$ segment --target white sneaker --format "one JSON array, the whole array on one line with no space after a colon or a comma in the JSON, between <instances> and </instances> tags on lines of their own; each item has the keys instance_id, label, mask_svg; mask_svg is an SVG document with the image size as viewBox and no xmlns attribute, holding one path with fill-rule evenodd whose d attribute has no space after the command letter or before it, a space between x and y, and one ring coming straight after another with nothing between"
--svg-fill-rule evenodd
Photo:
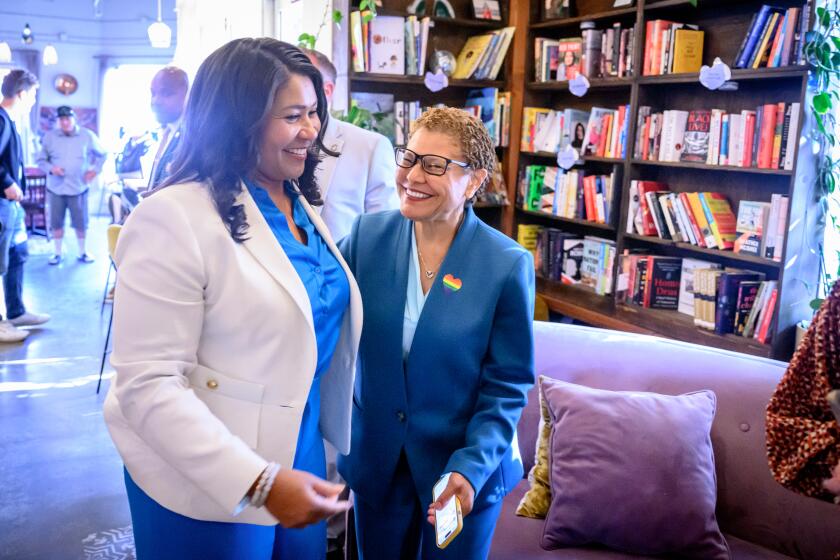
<instances>
[{"instance_id":1,"label":"white sneaker","mask_svg":"<svg viewBox=\"0 0 840 560\"><path fill-rule=\"evenodd\" d=\"M50 314L42 314L29 312L25 312L24 314L8 321L12 325L16 327L29 326L34 326L43 324L50 320Z\"/></svg>"},{"instance_id":2,"label":"white sneaker","mask_svg":"<svg viewBox=\"0 0 840 560\"><path fill-rule=\"evenodd\" d=\"M8 321L0 321L0 343L14 343L23 341L28 336L29 332L27 331L18 329Z\"/></svg>"}]
</instances>

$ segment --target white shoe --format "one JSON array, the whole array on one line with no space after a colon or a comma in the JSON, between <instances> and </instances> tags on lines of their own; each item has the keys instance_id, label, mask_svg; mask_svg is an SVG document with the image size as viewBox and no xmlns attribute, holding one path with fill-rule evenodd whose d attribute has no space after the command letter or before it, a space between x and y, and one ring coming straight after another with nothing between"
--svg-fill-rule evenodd
<instances>
[{"instance_id":1,"label":"white shoe","mask_svg":"<svg viewBox=\"0 0 840 560\"><path fill-rule=\"evenodd\" d=\"M29 312L25 312L24 314L8 321L12 325L16 327L41 325L49 321L51 317L49 314L42 314Z\"/></svg>"},{"instance_id":2,"label":"white shoe","mask_svg":"<svg viewBox=\"0 0 840 560\"><path fill-rule=\"evenodd\" d=\"M0 343L14 343L23 341L28 336L29 332L27 331L18 329L8 321L0 321Z\"/></svg>"}]
</instances>

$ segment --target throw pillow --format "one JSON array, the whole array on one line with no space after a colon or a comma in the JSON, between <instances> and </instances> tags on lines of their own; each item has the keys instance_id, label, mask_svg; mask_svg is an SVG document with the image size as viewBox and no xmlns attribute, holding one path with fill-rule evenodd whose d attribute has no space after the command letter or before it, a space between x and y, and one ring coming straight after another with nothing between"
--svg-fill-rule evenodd
<instances>
[{"instance_id":1,"label":"throw pillow","mask_svg":"<svg viewBox=\"0 0 840 560\"><path fill-rule=\"evenodd\" d=\"M530 487L521 500L516 511L516 515L533 518L544 519L549 509L551 498L551 494L549 478L548 449L548 442L550 437L552 425L550 416L542 390L539 390L540 415L534 465L528 475ZM541 384L545 376L540 376L539 383Z\"/></svg>"},{"instance_id":2,"label":"throw pillow","mask_svg":"<svg viewBox=\"0 0 840 560\"><path fill-rule=\"evenodd\" d=\"M613 392L543 378L541 386L552 423L549 445L549 460L552 500L546 520L541 545L547 549L596 543L628 553L643 555L674 555L685 559L730 560L729 548L718 526L715 515L717 493L714 460L710 431L716 408L716 397L712 391L702 391L676 396L639 392Z\"/></svg>"}]
</instances>

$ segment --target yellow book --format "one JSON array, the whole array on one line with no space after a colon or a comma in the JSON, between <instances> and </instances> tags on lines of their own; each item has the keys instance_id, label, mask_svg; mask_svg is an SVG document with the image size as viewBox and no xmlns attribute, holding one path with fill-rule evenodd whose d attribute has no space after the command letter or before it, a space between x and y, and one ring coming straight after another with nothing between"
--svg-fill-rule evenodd
<instances>
[{"instance_id":1,"label":"yellow book","mask_svg":"<svg viewBox=\"0 0 840 560\"><path fill-rule=\"evenodd\" d=\"M760 65L764 53L769 47L768 43L772 41L774 35L773 31L776 25L776 23L780 15L779 13L773 13L769 20L766 28L752 67L754 69L758 69Z\"/></svg>"},{"instance_id":2,"label":"yellow book","mask_svg":"<svg viewBox=\"0 0 840 560\"><path fill-rule=\"evenodd\" d=\"M707 248L716 248L717 246L715 237L707 220L699 197L699 193L695 192L686 193L686 194L689 201L690 209L704 238Z\"/></svg>"},{"instance_id":3,"label":"yellow book","mask_svg":"<svg viewBox=\"0 0 840 560\"><path fill-rule=\"evenodd\" d=\"M700 71L702 64L702 60L704 41L704 32L695 30L685 29L677 29L675 33L673 49L673 73L696 73Z\"/></svg>"},{"instance_id":4,"label":"yellow book","mask_svg":"<svg viewBox=\"0 0 840 560\"><path fill-rule=\"evenodd\" d=\"M455 71L452 76L453 79L469 79L475 71L483 57L484 52L489 46L494 35L492 32L484 35L472 36L467 40L458 57Z\"/></svg>"},{"instance_id":5,"label":"yellow book","mask_svg":"<svg viewBox=\"0 0 840 560\"><path fill-rule=\"evenodd\" d=\"M543 228L542 226L531 224L519 224L517 232L517 242L522 246L533 254L535 252L537 245L537 240L539 233Z\"/></svg>"}]
</instances>

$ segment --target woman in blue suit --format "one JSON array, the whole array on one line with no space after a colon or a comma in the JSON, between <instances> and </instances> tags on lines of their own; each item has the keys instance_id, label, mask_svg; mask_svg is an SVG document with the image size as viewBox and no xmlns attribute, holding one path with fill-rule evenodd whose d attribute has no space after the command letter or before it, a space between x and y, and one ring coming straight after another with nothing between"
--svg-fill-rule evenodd
<instances>
[{"instance_id":1,"label":"woman in blue suit","mask_svg":"<svg viewBox=\"0 0 840 560\"><path fill-rule=\"evenodd\" d=\"M470 206L496 164L494 146L482 123L456 108L432 109L419 119L407 147L395 149L400 210L361 216L340 247L358 282L363 301L364 323L359 351L359 370L355 381L350 454L339 459L339 470L354 492L359 555L364 559L407 558L486 558L503 497L522 479L523 469L516 439L516 426L534 380L532 327L534 272L532 256L512 240L481 222ZM434 510L454 495L459 498L464 516L464 529L445 550L435 547ZM433 484L449 472L449 483L439 500L431 505Z\"/></svg>"}]
</instances>

